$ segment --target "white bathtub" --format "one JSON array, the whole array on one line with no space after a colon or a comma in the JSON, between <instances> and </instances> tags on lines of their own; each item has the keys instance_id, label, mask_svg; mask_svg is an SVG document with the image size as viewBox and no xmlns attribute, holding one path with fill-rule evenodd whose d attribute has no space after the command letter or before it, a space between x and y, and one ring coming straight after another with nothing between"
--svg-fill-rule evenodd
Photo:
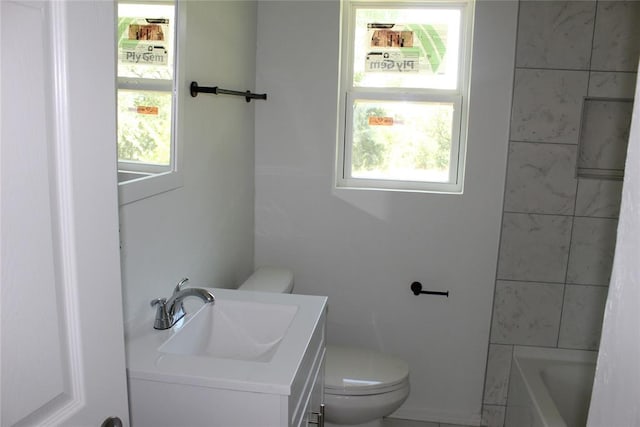
<instances>
[{"instance_id":1,"label":"white bathtub","mask_svg":"<svg viewBox=\"0 0 640 427\"><path fill-rule=\"evenodd\" d=\"M597 352L533 347L515 347L513 356L505 423L505 427L582 427L586 425L597 356Z\"/></svg>"}]
</instances>

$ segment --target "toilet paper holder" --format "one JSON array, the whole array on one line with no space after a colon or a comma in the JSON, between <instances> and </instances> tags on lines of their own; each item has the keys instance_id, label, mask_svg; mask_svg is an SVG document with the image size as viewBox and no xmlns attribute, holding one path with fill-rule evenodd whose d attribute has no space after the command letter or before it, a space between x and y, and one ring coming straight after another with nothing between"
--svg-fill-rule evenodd
<instances>
[{"instance_id":1,"label":"toilet paper holder","mask_svg":"<svg viewBox=\"0 0 640 427\"><path fill-rule=\"evenodd\" d=\"M415 281L411 284L410 288L411 290L416 296L422 294L438 295L443 296L449 297L449 291L424 291L423 288L422 284L419 282Z\"/></svg>"}]
</instances>

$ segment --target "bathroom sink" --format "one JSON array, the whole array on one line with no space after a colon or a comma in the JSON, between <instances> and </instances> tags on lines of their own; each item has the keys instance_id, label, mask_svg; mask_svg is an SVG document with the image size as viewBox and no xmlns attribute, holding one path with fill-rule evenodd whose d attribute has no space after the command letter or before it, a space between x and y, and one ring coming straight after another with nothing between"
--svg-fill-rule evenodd
<instances>
[{"instance_id":1,"label":"bathroom sink","mask_svg":"<svg viewBox=\"0 0 640 427\"><path fill-rule=\"evenodd\" d=\"M213 304L206 304L183 324L175 325L176 333L159 348L160 352L175 354L266 362L270 361L275 351L285 335L298 310L297 305L271 304L257 302L219 299Z\"/></svg>"},{"instance_id":2,"label":"bathroom sink","mask_svg":"<svg viewBox=\"0 0 640 427\"><path fill-rule=\"evenodd\" d=\"M154 384L167 383L248 392L290 394L296 386L294 379L310 348L319 340L324 341L324 322L327 297L209 288L216 298L214 303L202 304L194 299L185 299L186 316L168 330L157 330L153 328L155 311L151 308L143 312L140 317L129 321L126 330L127 373L130 380L147 381Z\"/></svg>"},{"instance_id":3,"label":"bathroom sink","mask_svg":"<svg viewBox=\"0 0 640 427\"><path fill-rule=\"evenodd\" d=\"M131 424L138 427L175 426L189 425L195 427L219 426L232 427L261 426L296 427L307 424L310 411L317 411L320 404L325 349L326 297L239 290L208 288L215 296L215 302L203 304L196 297L185 300L186 315L171 328L164 330L153 329L155 311L146 305L138 318L130 319L126 326L127 373L131 419Z\"/></svg>"}]
</instances>

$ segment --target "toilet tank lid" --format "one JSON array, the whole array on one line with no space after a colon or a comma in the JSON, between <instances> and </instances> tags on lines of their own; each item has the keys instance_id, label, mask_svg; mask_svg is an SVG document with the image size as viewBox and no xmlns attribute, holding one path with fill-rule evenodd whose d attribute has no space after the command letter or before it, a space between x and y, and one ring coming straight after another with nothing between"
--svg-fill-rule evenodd
<instances>
[{"instance_id":1,"label":"toilet tank lid","mask_svg":"<svg viewBox=\"0 0 640 427\"><path fill-rule=\"evenodd\" d=\"M291 293L293 289L293 275L292 271L286 268L268 266L264 266L257 269L238 289L255 291L281 293Z\"/></svg>"},{"instance_id":2,"label":"toilet tank lid","mask_svg":"<svg viewBox=\"0 0 640 427\"><path fill-rule=\"evenodd\" d=\"M393 387L408 382L409 370L406 362L396 357L371 350L353 347L349 347L328 345L326 351L325 380L325 390L329 392L334 391L349 394L357 394L367 391L373 392Z\"/></svg>"}]
</instances>

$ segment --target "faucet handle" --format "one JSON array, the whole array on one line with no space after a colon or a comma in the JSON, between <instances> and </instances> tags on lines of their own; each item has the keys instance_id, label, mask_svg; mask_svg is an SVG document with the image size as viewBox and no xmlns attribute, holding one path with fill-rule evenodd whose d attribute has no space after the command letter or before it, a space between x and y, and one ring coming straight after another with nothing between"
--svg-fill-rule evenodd
<instances>
[{"instance_id":1,"label":"faucet handle","mask_svg":"<svg viewBox=\"0 0 640 427\"><path fill-rule=\"evenodd\" d=\"M166 329L171 326L171 322L169 314L167 310L166 304L167 300L166 298L157 298L150 301L151 307L157 306L156 317L155 316L154 327L156 329Z\"/></svg>"},{"instance_id":2,"label":"faucet handle","mask_svg":"<svg viewBox=\"0 0 640 427\"><path fill-rule=\"evenodd\" d=\"M180 291L186 284L189 280L189 278L185 277L178 282L174 290L174 294Z\"/></svg>"},{"instance_id":3,"label":"faucet handle","mask_svg":"<svg viewBox=\"0 0 640 427\"><path fill-rule=\"evenodd\" d=\"M157 298L150 301L150 303L151 307L155 307L156 305L165 306L167 301L167 299L165 298Z\"/></svg>"}]
</instances>

